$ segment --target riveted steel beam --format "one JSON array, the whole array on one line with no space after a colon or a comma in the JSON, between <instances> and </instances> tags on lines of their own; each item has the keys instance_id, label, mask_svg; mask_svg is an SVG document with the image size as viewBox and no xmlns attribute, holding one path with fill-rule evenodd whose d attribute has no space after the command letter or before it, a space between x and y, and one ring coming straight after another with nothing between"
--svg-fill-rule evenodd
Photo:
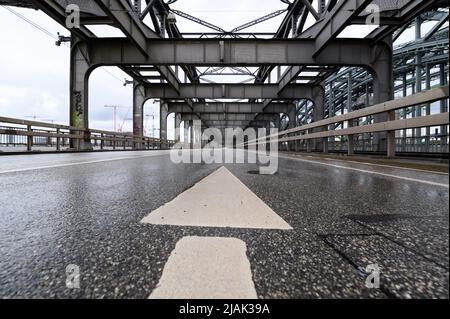
<instances>
[{"instance_id":1,"label":"riveted steel beam","mask_svg":"<svg viewBox=\"0 0 450 319\"><path fill-rule=\"evenodd\" d=\"M217 102L195 103L192 106L192 108L183 102L168 102L169 108L169 113L187 113L192 112L201 114L204 113L244 113L251 114L260 113L264 111L268 113L288 113L288 107L292 104L288 103L279 103L275 102L269 106L264 109L264 103L251 103L229 102Z\"/></svg>"},{"instance_id":2,"label":"riveted steel beam","mask_svg":"<svg viewBox=\"0 0 450 319\"><path fill-rule=\"evenodd\" d=\"M148 56L143 56L138 48L125 39L117 38L90 39L90 52L95 65L184 65L207 66L251 66L274 65L302 65L309 66L313 65L354 66L367 66L373 58L371 54L372 43L363 39L346 39L332 40L328 45L329 49L314 57L316 47L314 39L200 39L148 39L147 44Z\"/></svg>"},{"instance_id":3,"label":"riveted steel beam","mask_svg":"<svg viewBox=\"0 0 450 319\"><path fill-rule=\"evenodd\" d=\"M145 93L147 97L166 99L186 99L190 98L213 99L273 99L286 100L305 98L303 99L314 99L314 86L306 84L290 84L283 92L278 93L278 84L180 84L179 91L175 90L171 85L165 84L147 84L145 87Z\"/></svg>"}]
</instances>

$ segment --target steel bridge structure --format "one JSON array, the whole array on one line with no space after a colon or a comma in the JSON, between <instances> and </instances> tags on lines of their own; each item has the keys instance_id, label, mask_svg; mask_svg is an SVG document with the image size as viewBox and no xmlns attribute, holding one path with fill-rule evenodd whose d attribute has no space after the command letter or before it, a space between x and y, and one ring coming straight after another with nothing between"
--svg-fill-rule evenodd
<instances>
[{"instance_id":1,"label":"steel bridge structure","mask_svg":"<svg viewBox=\"0 0 450 319\"><path fill-rule=\"evenodd\" d=\"M149 0L71 0L33 0L21 1L1 0L0 4L39 9L64 26L70 12L66 10L69 4L76 5L80 11L80 25L72 29L70 38L61 36L61 41L71 41L70 90L70 127L73 132L81 132L83 137L71 141L72 148L82 150L91 149L92 143L88 118L89 110L88 95L89 77L93 70L102 66L117 66L133 78L133 136L143 137L144 103L150 99L160 99L160 140L167 140L167 119L169 114L175 113L176 140L180 139L180 125L184 122L185 141L194 138L188 136L195 120L201 121L203 128L213 127L223 130L228 127L236 128L261 127L285 130L325 119L435 87L447 85L448 79L448 8L446 2L437 0L418 1L362 0L318 1L315 6L312 0L281 0L279 10L237 27L230 31L171 7L177 1ZM388 132L366 133L349 138L343 136L309 142L297 141L281 144L289 150L364 152L386 153L390 156L398 152L448 154L448 122L436 127L428 126ZM334 131L349 126L384 122L390 119L429 116L437 111L429 103L398 110L393 114L384 113L359 119L353 123L341 122L327 128ZM281 15L285 15L280 26L271 33L245 32L248 28ZM123 38L98 38L88 27L93 25L105 25L117 28L123 32ZM370 33L361 38L349 38L341 35L347 27L373 23L374 27ZM211 30L211 32L185 33L177 27L176 17L187 19ZM412 27L416 28L414 41L397 45L397 40ZM422 34L422 24L432 21L436 23L428 33ZM448 112L448 100L443 98L440 102L439 113ZM374 12L378 15L376 23L371 20ZM306 28L308 18L315 21ZM133 143L133 147L140 148L141 143ZM143 22L148 16L151 23Z\"/></svg>"},{"instance_id":2,"label":"steel bridge structure","mask_svg":"<svg viewBox=\"0 0 450 319\"><path fill-rule=\"evenodd\" d=\"M279 302L273 308L270 299L449 299L449 61L448 0L257 0L247 1L201 0L0 0L0 4L32 25L27 12L36 8L68 30L57 36L36 23L60 45L70 46L68 123L43 123L36 115L21 119L0 115L0 299L25 298L173 299L162 304L161 312L182 316L258 315L257 306L267 305L274 318L286 307ZM53 60L32 51L31 41L1 48L0 71L7 70L0 87L0 113L5 103L17 103L16 112L40 89L36 104L54 110L56 95L42 88L43 83L32 82L24 91L20 80L34 81L61 71L51 69ZM114 116L114 131L100 130L93 125L101 121L89 92L94 69L116 67L126 78L110 85L128 85L129 113L134 127L127 132L115 128L120 92L109 93L107 83L92 85L97 95L100 90ZM234 26L228 25L232 14L244 6L262 17ZM6 17L1 33L18 32L29 41L27 30ZM199 11L220 14L225 27ZM274 5L270 13L253 8L256 4ZM219 304L189 302L193 299L215 299ZM153 136L145 136L146 125L153 119ZM155 117L159 120L160 137L155 136ZM150 301L150 311L156 311L158 304ZM261 298L263 302L233 302ZM148 107L160 110L148 115Z\"/></svg>"}]
</instances>

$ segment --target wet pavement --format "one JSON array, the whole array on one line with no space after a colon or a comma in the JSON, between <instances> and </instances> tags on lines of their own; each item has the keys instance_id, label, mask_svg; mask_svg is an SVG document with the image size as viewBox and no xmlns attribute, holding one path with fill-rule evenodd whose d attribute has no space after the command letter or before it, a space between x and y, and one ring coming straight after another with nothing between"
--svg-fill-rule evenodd
<instances>
[{"instance_id":1,"label":"wet pavement","mask_svg":"<svg viewBox=\"0 0 450 319\"><path fill-rule=\"evenodd\" d=\"M65 154L0 157L0 298L39 298L48 297L71 298L147 298L157 285L169 256L179 240L186 236L231 237L245 241L256 293L262 298L449 298L449 200L448 175L421 171L301 157L292 159L283 154L279 160L279 171L274 175L259 175L248 173L257 169L256 165L244 164L225 165L227 169L294 229L283 230L156 225L139 223L143 218L218 169L222 165L188 164L173 164L165 151L138 152ZM361 269L376 263L381 271L380 288L367 288ZM81 289L67 289L66 284L66 268L70 263L80 266Z\"/></svg>"}]
</instances>

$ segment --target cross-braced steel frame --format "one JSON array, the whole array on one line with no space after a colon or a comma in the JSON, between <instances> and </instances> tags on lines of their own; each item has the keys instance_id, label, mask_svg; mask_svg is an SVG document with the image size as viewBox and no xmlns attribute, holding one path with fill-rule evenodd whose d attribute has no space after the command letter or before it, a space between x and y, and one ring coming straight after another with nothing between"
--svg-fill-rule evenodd
<instances>
[{"instance_id":1,"label":"cross-braced steel frame","mask_svg":"<svg viewBox=\"0 0 450 319\"><path fill-rule=\"evenodd\" d=\"M448 73L448 10L445 0L396 0L281 0L279 10L229 30L174 8L176 0L92 0L32 0L22 1L0 0L4 4L38 8L63 25L67 21L66 5L77 4L81 12L80 26L71 30L71 44L70 125L82 129L89 129L88 83L89 76L95 68L102 66L117 66L133 78L134 93L133 104L133 130L135 135L143 135L144 103L151 98L160 100L160 134L162 139L167 139L167 116L175 112L175 125L178 130L184 120L186 128L192 126L193 120L201 120L205 127L267 127L290 128L393 99L395 94L407 95L433 86L437 83L446 85ZM448 151L448 127L442 127L434 133L430 128L362 135L355 142L355 150L382 152L398 137L400 150L407 150L407 146L413 144L422 152L429 152L436 143L431 143L432 138L440 138L438 151ZM367 36L357 39L346 39L338 36L349 26L370 23L374 4L378 9L379 25ZM98 38L88 27L97 24L114 26L123 32L124 38ZM248 28L284 14L282 22L273 33L246 32ZM212 31L184 34L177 26L176 18L190 20ZM415 41L395 48L393 43L412 23L417 28ZM432 106L426 105L399 111L403 117L431 114ZM424 21L435 21L436 25L425 35L421 35L420 28ZM390 116L386 113L361 120L368 122L383 122ZM333 138L328 141L331 150L342 150L341 139ZM80 148L89 148L89 134L84 143L78 143ZM447 101L441 101L440 112L447 112ZM316 141L313 149L322 149L324 141ZM286 148L299 149L303 146L287 143ZM235 83L217 80L229 76ZM315 21L307 28L308 17Z\"/></svg>"}]
</instances>

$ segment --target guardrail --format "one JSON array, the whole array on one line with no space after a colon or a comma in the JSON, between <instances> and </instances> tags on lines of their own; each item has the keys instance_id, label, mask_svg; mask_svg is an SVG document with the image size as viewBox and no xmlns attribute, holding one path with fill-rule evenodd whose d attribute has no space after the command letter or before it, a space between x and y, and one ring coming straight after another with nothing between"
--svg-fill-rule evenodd
<instances>
[{"instance_id":1,"label":"guardrail","mask_svg":"<svg viewBox=\"0 0 450 319\"><path fill-rule=\"evenodd\" d=\"M419 137L396 137L395 141L396 149L396 153L401 154L419 154L438 157L449 153L449 134L434 134L432 135L423 135ZM354 137L354 153L376 153L376 147L372 138L360 135ZM335 153L348 153L348 137L344 137L337 139L328 141L328 151ZM304 152L308 152L308 140L304 140L303 143L298 143L295 147L295 151ZM286 142L279 146L279 149L283 151L288 151L290 150Z\"/></svg>"},{"instance_id":2,"label":"guardrail","mask_svg":"<svg viewBox=\"0 0 450 319\"><path fill-rule=\"evenodd\" d=\"M401 109L418 105L431 103L437 101L449 98L449 86L441 87L425 91L402 98L386 102L351 112L280 132L263 137L248 141L244 145L249 146L253 145L266 144L268 138L272 139L271 143L276 142L280 143L298 141L307 141L320 139L323 143L323 151L328 153L328 139L332 137L343 136L347 136L349 154L352 154L354 150L354 136L360 134L376 133L387 132L387 153L388 157L395 156L396 148L396 142L395 131L400 130L438 126L447 126L449 123L449 112L412 118L400 119L396 119L395 111ZM384 113L388 113L388 121L363 125L359 126L354 126L354 121L358 119L377 115ZM347 122L347 127L340 129L329 129L330 126Z\"/></svg>"},{"instance_id":3,"label":"guardrail","mask_svg":"<svg viewBox=\"0 0 450 319\"><path fill-rule=\"evenodd\" d=\"M131 149L135 150L140 149L162 149L171 148L176 142L169 140L164 140L142 136L136 136L130 133L115 132L91 129L81 129L65 125L53 124L43 122L31 121L5 117L0 117L0 145L7 147L12 146L24 146L28 152L32 152L34 147L53 148L57 151L60 151L67 146L67 150L76 151L81 149L81 143L89 142L92 146L92 149L107 150Z\"/></svg>"}]
</instances>

